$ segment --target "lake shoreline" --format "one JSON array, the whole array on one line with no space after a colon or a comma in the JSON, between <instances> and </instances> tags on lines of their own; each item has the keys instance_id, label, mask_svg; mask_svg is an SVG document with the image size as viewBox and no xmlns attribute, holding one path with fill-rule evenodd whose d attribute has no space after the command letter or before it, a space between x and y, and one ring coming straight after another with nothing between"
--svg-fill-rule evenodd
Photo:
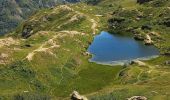
<instances>
[{"instance_id":1,"label":"lake shoreline","mask_svg":"<svg viewBox=\"0 0 170 100\"><path fill-rule=\"evenodd\" d=\"M137 60L146 61L156 58L161 57L158 55L154 55L156 56L144 57L139 58L128 60L123 60L115 61L101 62L94 61L90 59L88 60L89 62L103 65L115 66L119 65L124 66L122 65L130 64L132 61Z\"/></svg>"},{"instance_id":2,"label":"lake shoreline","mask_svg":"<svg viewBox=\"0 0 170 100\"><path fill-rule=\"evenodd\" d=\"M105 31L101 31L101 33L95 36L90 46L89 44L88 52L92 55L90 59L89 58L89 62L92 62L103 65L111 65L109 66L124 65L129 64L134 60L148 60L159 57L160 56L159 49L157 48L153 45L145 45L141 43L143 42L138 41L133 38L128 36L129 37L118 35L119 34L115 35L113 34ZM117 45L121 47L122 45L126 47L120 48L116 46L113 47L115 48L109 48L114 45ZM109 56L118 56L118 60L114 57L110 59ZM112 50L114 51L109 51L107 49L114 49ZM102 58L101 54L105 56ZM133 48L129 49L128 48L132 47ZM124 51L122 52L118 53L120 52L118 51ZM120 56L120 58L118 54L122 55ZM118 43L119 44L114 44L114 43ZM117 51L114 50L115 49L117 49ZM136 49L136 51L134 50L132 49ZM127 48L129 50L126 50ZM104 55L105 53L106 55L106 56ZM105 42L107 43L102 43ZM105 46L108 45L110 46ZM109 52L110 54L107 53ZM122 60L119 59L121 58ZM120 45L119 43L120 41ZM133 46L134 44L134 48ZM146 55L145 53L146 51ZM98 52L99 51L101 52ZM128 51L130 52L127 52ZM123 55L124 54L126 55Z\"/></svg>"}]
</instances>

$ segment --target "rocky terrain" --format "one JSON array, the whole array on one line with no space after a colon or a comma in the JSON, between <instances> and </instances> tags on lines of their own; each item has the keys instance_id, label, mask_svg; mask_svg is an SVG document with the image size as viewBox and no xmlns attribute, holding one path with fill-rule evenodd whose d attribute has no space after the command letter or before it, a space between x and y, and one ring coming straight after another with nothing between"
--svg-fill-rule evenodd
<instances>
[{"instance_id":1,"label":"rocky terrain","mask_svg":"<svg viewBox=\"0 0 170 100\"><path fill-rule=\"evenodd\" d=\"M53 7L57 5L65 3L71 3L80 1L78 0L1 0L0 3L0 16L1 14L0 19L0 34L3 34L9 32L18 26L19 23L23 21L38 10L38 9L49 8Z\"/></svg>"},{"instance_id":2,"label":"rocky terrain","mask_svg":"<svg viewBox=\"0 0 170 100\"><path fill-rule=\"evenodd\" d=\"M13 31L5 35L0 37L0 99L15 100L71 100L126 100L170 100L170 58L169 54L170 48L170 36L169 32L170 30L169 26L170 10L169 8L170 4L169 0L104 0L92 0L85 3L81 2L76 4L67 4L52 7L38 11L21 24ZM154 45L161 51L159 57L148 60L135 60L127 65L108 66L89 62L88 59L92 57L87 51L88 46L92 41L95 35L99 33L102 30L109 31L118 34L125 35L129 35L141 41L147 45Z\"/></svg>"}]
</instances>

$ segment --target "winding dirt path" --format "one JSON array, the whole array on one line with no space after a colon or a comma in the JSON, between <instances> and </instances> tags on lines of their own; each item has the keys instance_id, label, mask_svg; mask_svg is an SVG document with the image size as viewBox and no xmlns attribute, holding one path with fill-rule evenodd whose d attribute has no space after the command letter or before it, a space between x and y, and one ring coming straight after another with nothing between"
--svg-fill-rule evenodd
<instances>
[{"instance_id":1,"label":"winding dirt path","mask_svg":"<svg viewBox=\"0 0 170 100\"><path fill-rule=\"evenodd\" d=\"M54 48L59 48L60 46L61 45L57 45L55 41L55 39L60 38L66 36L70 35L68 36L80 35L84 35L86 34L81 32L75 31L70 31L65 30L57 32L58 34L54 36L52 36L54 37L50 39L42 44L41 46L29 53L28 54L26 57L27 60L29 61L33 60L34 55L39 52L44 52L48 53L56 58L58 57L51 51L50 50ZM49 45L50 43L50 47L44 47L48 45Z\"/></svg>"},{"instance_id":2,"label":"winding dirt path","mask_svg":"<svg viewBox=\"0 0 170 100\"><path fill-rule=\"evenodd\" d=\"M50 54L55 56L56 58L55 54L54 54L49 50L55 48L59 48L60 46L61 45L57 45L54 40L55 39L62 34L57 34L59 35L55 35L55 36L44 43L38 48L29 53L26 57L26 60L27 58L30 62L33 58L34 56L37 52L46 52ZM43 47L46 46L48 44L52 45L49 47Z\"/></svg>"},{"instance_id":3,"label":"winding dirt path","mask_svg":"<svg viewBox=\"0 0 170 100\"><path fill-rule=\"evenodd\" d=\"M93 31L94 36L96 33L97 27L97 23L94 19L90 19L90 20L92 24L91 28Z\"/></svg>"},{"instance_id":4,"label":"winding dirt path","mask_svg":"<svg viewBox=\"0 0 170 100\"><path fill-rule=\"evenodd\" d=\"M74 9L69 7L69 6L66 7L72 9L72 11L74 11L77 15L81 15L86 17L88 21L89 20L92 24L91 27L93 34L96 34L97 26L98 26L98 22L97 21L86 14L83 13L79 11L75 11ZM74 19L75 20L76 19L74 15L70 20Z\"/></svg>"}]
</instances>

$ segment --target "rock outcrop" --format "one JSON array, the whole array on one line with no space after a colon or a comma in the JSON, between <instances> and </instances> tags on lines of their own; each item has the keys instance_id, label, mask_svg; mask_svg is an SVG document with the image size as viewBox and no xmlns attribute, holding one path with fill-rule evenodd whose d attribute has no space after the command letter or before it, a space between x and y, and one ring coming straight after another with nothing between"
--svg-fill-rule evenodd
<instances>
[{"instance_id":1,"label":"rock outcrop","mask_svg":"<svg viewBox=\"0 0 170 100\"><path fill-rule=\"evenodd\" d=\"M153 31L149 33L149 34L153 36L160 37L160 34L158 32Z\"/></svg>"},{"instance_id":2,"label":"rock outcrop","mask_svg":"<svg viewBox=\"0 0 170 100\"><path fill-rule=\"evenodd\" d=\"M15 45L20 43L18 41L13 39L12 37L7 37L9 38L0 39L0 47L14 45L15 43Z\"/></svg>"},{"instance_id":3,"label":"rock outcrop","mask_svg":"<svg viewBox=\"0 0 170 100\"><path fill-rule=\"evenodd\" d=\"M0 64L6 64L8 62L8 58L9 60L8 54L2 53L0 55Z\"/></svg>"},{"instance_id":4,"label":"rock outcrop","mask_svg":"<svg viewBox=\"0 0 170 100\"><path fill-rule=\"evenodd\" d=\"M133 96L133 97L126 99L129 100L147 100L147 98L143 96Z\"/></svg>"},{"instance_id":5,"label":"rock outcrop","mask_svg":"<svg viewBox=\"0 0 170 100\"><path fill-rule=\"evenodd\" d=\"M1 14L0 19L1 19L0 24L0 34L2 34L7 33L11 31L17 27L19 23L23 21L35 12L40 9L47 8L52 8L59 4L64 4L68 2L69 3L79 2L81 0L0 0L0 16Z\"/></svg>"},{"instance_id":6,"label":"rock outcrop","mask_svg":"<svg viewBox=\"0 0 170 100\"><path fill-rule=\"evenodd\" d=\"M89 100L84 96L80 95L77 91L73 91L73 93L71 95L71 100Z\"/></svg>"},{"instance_id":7,"label":"rock outcrop","mask_svg":"<svg viewBox=\"0 0 170 100\"><path fill-rule=\"evenodd\" d=\"M146 45L150 45L154 43L153 42L150 36L148 35L146 35L144 41L144 42Z\"/></svg>"},{"instance_id":8,"label":"rock outcrop","mask_svg":"<svg viewBox=\"0 0 170 100\"><path fill-rule=\"evenodd\" d=\"M165 65L170 65L170 61L165 61Z\"/></svg>"},{"instance_id":9,"label":"rock outcrop","mask_svg":"<svg viewBox=\"0 0 170 100\"><path fill-rule=\"evenodd\" d=\"M144 40L144 36L141 34L134 34L134 39L136 40L143 41Z\"/></svg>"},{"instance_id":10,"label":"rock outcrop","mask_svg":"<svg viewBox=\"0 0 170 100\"><path fill-rule=\"evenodd\" d=\"M33 29L34 25L26 25L23 30L22 33L22 37L27 38L31 36L34 32Z\"/></svg>"},{"instance_id":11,"label":"rock outcrop","mask_svg":"<svg viewBox=\"0 0 170 100\"><path fill-rule=\"evenodd\" d=\"M153 1L151 0L137 0L137 3L144 4L142 3Z\"/></svg>"},{"instance_id":12,"label":"rock outcrop","mask_svg":"<svg viewBox=\"0 0 170 100\"><path fill-rule=\"evenodd\" d=\"M138 60L133 60L132 62L131 60L131 65L134 64L136 64L140 66L145 66L147 65L143 62Z\"/></svg>"}]
</instances>

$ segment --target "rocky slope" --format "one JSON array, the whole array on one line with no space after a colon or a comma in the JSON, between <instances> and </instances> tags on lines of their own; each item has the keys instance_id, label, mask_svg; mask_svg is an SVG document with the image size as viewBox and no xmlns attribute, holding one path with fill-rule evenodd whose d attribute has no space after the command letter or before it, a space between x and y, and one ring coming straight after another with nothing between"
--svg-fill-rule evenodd
<instances>
[{"instance_id":1,"label":"rocky slope","mask_svg":"<svg viewBox=\"0 0 170 100\"><path fill-rule=\"evenodd\" d=\"M6 33L10 31L15 28L16 28L16 27L20 22L24 20L34 12L39 9L46 8L54 7L54 6L58 4L62 4L68 2L77 2L80 0L1 0L0 3L0 34Z\"/></svg>"},{"instance_id":2,"label":"rocky slope","mask_svg":"<svg viewBox=\"0 0 170 100\"><path fill-rule=\"evenodd\" d=\"M170 23L170 10L169 8L170 4L169 0L153 0L149 1L149 0L143 1L141 0L141 2L148 2L143 4L137 5L135 5L130 8L120 7L112 13L112 18L108 21L110 29L110 31L113 31L119 33L133 33L135 39L140 40L145 42L145 44L153 44L159 48L162 54L168 54L170 53L170 49L168 44L170 43L169 39Z\"/></svg>"}]
</instances>

